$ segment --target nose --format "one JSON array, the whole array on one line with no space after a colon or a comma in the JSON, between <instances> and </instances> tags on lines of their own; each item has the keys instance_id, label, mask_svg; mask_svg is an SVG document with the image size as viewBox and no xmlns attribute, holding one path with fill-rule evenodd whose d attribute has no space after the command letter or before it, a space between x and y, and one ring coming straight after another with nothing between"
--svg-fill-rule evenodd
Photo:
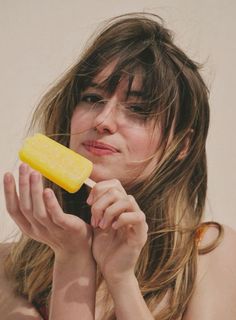
<instances>
[{"instance_id":1,"label":"nose","mask_svg":"<svg viewBox=\"0 0 236 320\"><path fill-rule=\"evenodd\" d=\"M116 132L117 130L117 120L115 116L115 111L117 104L117 103L116 99L111 99L107 101L106 102L103 107L95 117L94 122L94 126L100 134L101 133L108 133L112 134Z\"/></svg>"}]
</instances>

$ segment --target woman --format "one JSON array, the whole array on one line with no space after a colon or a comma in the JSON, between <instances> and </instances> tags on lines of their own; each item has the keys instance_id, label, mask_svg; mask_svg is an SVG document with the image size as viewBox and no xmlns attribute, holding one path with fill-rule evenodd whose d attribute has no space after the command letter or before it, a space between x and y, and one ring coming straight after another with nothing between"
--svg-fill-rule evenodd
<instances>
[{"instance_id":1,"label":"woman","mask_svg":"<svg viewBox=\"0 0 236 320\"><path fill-rule=\"evenodd\" d=\"M81 58L45 96L36 111L32 123L37 129L91 160L94 166L91 177L96 183L92 191L84 186L75 194L70 195L42 177L23 163L19 169L19 192L17 193L13 176L9 173L5 174L4 182L7 210L24 233L19 241L2 249L5 271L2 276L5 295L8 291L8 301L15 301L8 306L5 319L27 319L27 312L31 314L33 319L40 319L38 312L45 319L64 319L185 319L234 319L236 315L235 301L236 295L235 276L228 272L236 266L236 256L228 254L236 242L235 233L227 227L223 229L218 223L202 223L207 185L207 175L205 146L209 121L208 91L199 73L199 66L191 60L174 44L170 31L164 27L159 16L145 14L130 14L113 19L90 45ZM0 310L7 306L2 301ZM220 304L224 296L226 302Z\"/></svg>"}]
</instances>

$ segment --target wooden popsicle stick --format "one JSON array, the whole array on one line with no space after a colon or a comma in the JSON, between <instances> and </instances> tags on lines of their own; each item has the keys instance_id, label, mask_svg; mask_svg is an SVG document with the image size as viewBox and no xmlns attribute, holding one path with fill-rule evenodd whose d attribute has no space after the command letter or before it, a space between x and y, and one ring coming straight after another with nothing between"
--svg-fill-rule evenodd
<instances>
[{"instance_id":1,"label":"wooden popsicle stick","mask_svg":"<svg viewBox=\"0 0 236 320\"><path fill-rule=\"evenodd\" d=\"M87 178L84 183L91 188L93 188L95 186L96 182L89 178Z\"/></svg>"}]
</instances>

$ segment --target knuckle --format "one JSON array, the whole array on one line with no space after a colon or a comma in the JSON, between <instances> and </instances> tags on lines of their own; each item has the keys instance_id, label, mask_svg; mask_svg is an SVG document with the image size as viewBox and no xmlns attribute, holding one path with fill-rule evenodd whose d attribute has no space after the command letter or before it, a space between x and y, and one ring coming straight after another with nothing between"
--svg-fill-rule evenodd
<instances>
[{"instance_id":1,"label":"knuckle","mask_svg":"<svg viewBox=\"0 0 236 320\"><path fill-rule=\"evenodd\" d=\"M27 215L32 214L32 210L31 207L25 205L21 203L20 202L19 207L22 213L23 213Z\"/></svg>"},{"instance_id":2,"label":"knuckle","mask_svg":"<svg viewBox=\"0 0 236 320\"><path fill-rule=\"evenodd\" d=\"M137 204L136 200L133 195L128 195L128 199L131 204L136 207L137 207Z\"/></svg>"},{"instance_id":3,"label":"knuckle","mask_svg":"<svg viewBox=\"0 0 236 320\"><path fill-rule=\"evenodd\" d=\"M57 204L55 202L51 201L52 202L48 202L46 205L46 206L49 211L55 211L57 208Z\"/></svg>"},{"instance_id":4,"label":"knuckle","mask_svg":"<svg viewBox=\"0 0 236 320\"><path fill-rule=\"evenodd\" d=\"M48 217L44 214L39 214L38 216L38 220L41 220L39 221L45 224L48 222Z\"/></svg>"},{"instance_id":5,"label":"knuckle","mask_svg":"<svg viewBox=\"0 0 236 320\"><path fill-rule=\"evenodd\" d=\"M118 191L115 187L111 187L108 191L108 194L113 197L116 197L118 195Z\"/></svg>"},{"instance_id":6,"label":"knuckle","mask_svg":"<svg viewBox=\"0 0 236 320\"><path fill-rule=\"evenodd\" d=\"M138 217L138 221L141 223L146 223L146 218L145 214L141 211L140 210Z\"/></svg>"},{"instance_id":7,"label":"knuckle","mask_svg":"<svg viewBox=\"0 0 236 320\"><path fill-rule=\"evenodd\" d=\"M6 207L6 208L8 212L11 216L16 216L18 214L18 210L15 208L13 208L9 206Z\"/></svg>"},{"instance_id":8,"label":"knuckle","mask_svg":"<svg viewBox=\"0 0 236 320\"><path fill-rule=\"evenodd\" d=\"M61 215L57 215L52 217L52 222L57 225L62 226L66 228L67 228L67 226L62 216Z\"/></svg>"},{"instance_id":9,"label":"knuckle","mask_svg":"<svg viewBox=\"0 0 236 320\"><path fill-rule=\"evenodd\" d=\"M128 195L128 199L132 202L136 200L135 199L133 195Z\"/></svg>"},{"instance_id":10,"label":"knuckle","mask_svg":"<svg viewBox=\"0 0 236 320\"><path fill-rule=\"evenodd\" d=\"M117 187L121 187L122 186L120 181L119 180L114 178L114 179L111 180L112 184Z\"/></svg>"},{"instance_id":11,"label":"knuckle","mask_svg":"<svg viewBox=\"0 0 236 320\"><path fill-rule=\"evenodd\" d=\"M18 226L22 233L24 233L26 236L31 237L31 232L30 227L29 227L18 225Z\"/></svg>"},{"instance_id":12,"label":"knuckle","mask_svg":"<svg viewBox=\"0 0 236 320\"><path fill-rule=\"evenodd\" d=\"M91 208L91 211L93 215L97 215L101 212L101 208L100 205L95 203Z\"/></svg>"},{"instance_id":13,"label":"knuckle","mask_svg":"<svg viewBox=\"0 0 236 320\"><path fill-rule=\"evenodd\" d=\"M19 186L20 188L24 188L28 186L28 184L29 184L27 180L23 178L20 178L19 181Z\"/></svg>"},{"instance_id":14,"label":"knuckle","mask_svg":"<svg viewBox=\"0 0 236 320\"><path fill-rule=\"evenodd\" d=\"M108 207L105 211L104 213L104 217L105 219L109 219L113 218L116 214L113 210L110 210L112 209Z\"/></svg>"}]
</instances>

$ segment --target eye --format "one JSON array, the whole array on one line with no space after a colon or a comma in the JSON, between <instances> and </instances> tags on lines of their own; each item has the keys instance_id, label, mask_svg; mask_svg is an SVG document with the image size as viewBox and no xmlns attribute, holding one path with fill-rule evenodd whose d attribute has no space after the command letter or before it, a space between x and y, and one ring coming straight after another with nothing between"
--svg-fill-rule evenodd
<instances>
[{"instance_id":1,"label":"eye","mask_svg":"<svg viewBox=\"0 0 236 320\"><path fill-rule=\"evenodd\" d=\"M88 94L83 94L81 98L81 101L89 104L102 103L104 101L102 97L101 96L97 94L93 94L87 93Z\"/></svg>"},{"instance_id":2,"label":"eye","mask_svg":"<svg viewBox=\"0 0 236 320\"><path fill-rule=\"evenodd\" d=\"M149 114L148 108L145 105L141 104L130 104L128 107L128 112L132 115L137 117L141 119L147 119Z\"/></svg>"},{"instance_id":3,"label":"eye","mask_svg":"<svg viewBox=\"0 0 236 320\"><path fill-rule=\"evenodd\" d=\"M146 113L145 107L141 105L130 105L129 107L130 111L138 114L142 114Z\"/></svg>"}]
</instances>

